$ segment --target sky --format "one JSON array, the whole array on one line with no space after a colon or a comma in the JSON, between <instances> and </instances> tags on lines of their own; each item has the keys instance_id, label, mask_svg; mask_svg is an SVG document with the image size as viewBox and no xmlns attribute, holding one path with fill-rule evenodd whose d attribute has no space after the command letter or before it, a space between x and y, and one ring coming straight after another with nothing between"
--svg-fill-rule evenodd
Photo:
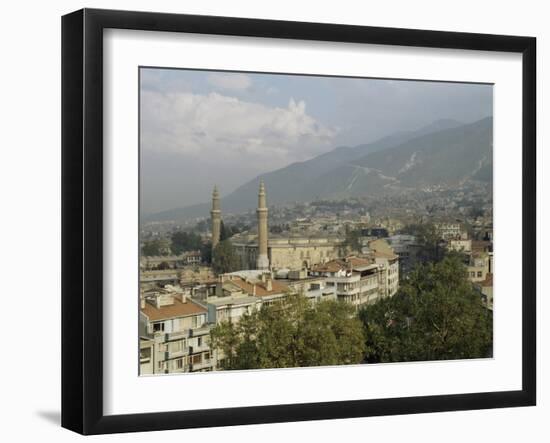
<instances>
[{"instance_id":1,"label":"sky","mask_svg":"<svg viewBox=\"0 0 550 443\"><path fill-rule=\"evenodd\" d=\"M311 76L151 68L140 68L140 93L141 207L144 214L210 201L213 182L218 185L222 198L241 185L263 173L311 158L340 146L354 146L371 142L395 132L418 129L440 119L452 119L467 123L492 115L493 100L492 85L398 80Z\"/></svg>"}]
</instances>

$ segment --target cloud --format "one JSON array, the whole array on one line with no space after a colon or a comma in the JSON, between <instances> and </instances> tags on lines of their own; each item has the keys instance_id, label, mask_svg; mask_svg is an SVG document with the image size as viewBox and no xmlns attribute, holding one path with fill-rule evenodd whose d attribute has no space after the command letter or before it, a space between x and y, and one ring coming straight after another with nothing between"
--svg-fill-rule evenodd
<instances>
[{"instance_id":1,"label":"cloud","mask_svg":"<svg viewBox=\"0 0 550 443\"><path fill-rule=\"evenodd\" d=\"M251 86L252 82L251 78L245 74L235 73L215 73L208 75L207 82L211 85L217 88L225 90L238 91L243 91L247 89Z\"/></svg>"},{"instance_id":2,"label":"cloud","mask_svg":"<svg viewBox=\"0 0 550 443\"><path fill-rule=\"evenodd\" d=\"M243 164L250 168L262 172L284 166L290 163L310 158L330 148L336 133L336 129L329 128L306 113L306 102L290 99L287 107L272 107L262 104L249 102L212 92L206 95L173 92L165 93L149 90L141 93L141 138L143 150L176 154L203 162L222 162L229 167L238 164L241 169Z\"/></svg>"}]
</instances>

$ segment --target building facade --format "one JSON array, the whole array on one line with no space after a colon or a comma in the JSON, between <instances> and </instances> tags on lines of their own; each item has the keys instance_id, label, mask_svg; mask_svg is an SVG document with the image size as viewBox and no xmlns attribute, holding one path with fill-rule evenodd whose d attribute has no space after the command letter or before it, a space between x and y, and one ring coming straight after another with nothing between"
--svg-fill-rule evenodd
<instances>
[{"instance_id":1,"label":"building facade","mask_svg":"<svg viewBox=\"0 0 550 443\"><path fill-rule=\"evenodd\" d=\"M154 374L185 372L211 371L215 365L210 349L210 329L207 316L207 308L189 299L185 293L168 290L160 290L141 294L141 312L146 326L140 344L140 369ZM151 364L145 364L148 357Z\"/></svg>"}]
</instances>

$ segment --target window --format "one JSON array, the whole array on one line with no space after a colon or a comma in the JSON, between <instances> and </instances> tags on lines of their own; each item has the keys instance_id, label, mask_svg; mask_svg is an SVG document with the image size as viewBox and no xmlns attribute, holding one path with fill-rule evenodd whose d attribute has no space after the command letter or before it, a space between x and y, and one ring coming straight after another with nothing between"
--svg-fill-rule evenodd
<instances>
[{"instance_id":1,"label":"window","mask_svg":"<svg viewBox=\"0 0 550 443\"><path fill-rule=\"evenodd\" d=\"M477 277L482 277L482 271L478 271L477 273Z\"/></svg>"},{"instance_id":2,"label":"window","mask_svg":"<svg viewBox=\"0 0 550 443\"><path fill-rule=\"evenodd\" d=\"M198 337L197 340L197 346L200 347L202 346L202 337Z\"/></svg>"},{"instance_id":3,"label":"window","mask_svg":"<svg viewBox=\"0 0 550 443\"><path fill-rule=\"evenodd\" d=\"M183 363L183 359L181 358L176 360L176 369L183 369L184 364Z\"/></svg>"},{"instance_id":4,"label":"window","mask_svg":"<svg viewBox=\"0 0 550 443\"><path fill-rule=\"evenodd\" d=\"M160 332L164 331L164 323L162 322L158 323L154 323L153 326L153 331L156 332Z\"/></svg>"}]
</instances>

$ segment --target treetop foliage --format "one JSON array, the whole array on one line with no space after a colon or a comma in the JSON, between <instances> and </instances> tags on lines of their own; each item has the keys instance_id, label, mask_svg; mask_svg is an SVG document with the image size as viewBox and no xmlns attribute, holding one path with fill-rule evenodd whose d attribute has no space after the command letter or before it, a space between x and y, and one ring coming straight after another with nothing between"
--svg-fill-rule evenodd
<instances>
[{"instance_id":1,"label":"treetop foliage","mask_svg":"<svg viewBox=\"0 0 550 443\"><path fill-rule=\"evenodd\" d=\"M450 254L439 263L428 263L416 268L403 283L398 293L394 297L384 299L361 310L360 317L365 327L367 352L366 357L368 362L426 361L430 360L482 358L490 357L492 353L492 312L485 308L481 297L466 278L466 271L459 254Z\"/></svg>"},{"instance_id":2,"label":"treetop foliage","mask_svg":"<svg viewBox=\"0 0 550 443\"><path fill-rule=\"evenodd\" d=\"M228 369L275 368L351 364L361 363L365 352L365 339L361 322L354 315L354 309L349 305L335 301L321 301L313 305L301 294L289 294L284 300L243 315L238 323L225 322L216 326L211 332L212 344L223 356L222 367Z\"/></svg>"},{"instance_id":3,"label":"treetop foliage","mask_svg":"<svg viewBox=\"0 0 550 443\"><path fill-rule=\"evenodd\" d=\"M230 240L226 239L219 242L214 249L212 256L212 266L215 272L219 274L231 272L236 271L240 268L240 259L236 254L234 250L233 246Z\"/></svg>"},{"instance_id":4,"label":"treetop foliage","mask_svg":"<svg viewBox=\"0 0 550 443\"><path fill-rule=\"evenodd\" d=\"M195 232L177 231L172 234L171 239L171 250L174 255L179 255L183 253L183 252L200 250L203 244L201 236Z\"/></svg>"}]
</instances>

